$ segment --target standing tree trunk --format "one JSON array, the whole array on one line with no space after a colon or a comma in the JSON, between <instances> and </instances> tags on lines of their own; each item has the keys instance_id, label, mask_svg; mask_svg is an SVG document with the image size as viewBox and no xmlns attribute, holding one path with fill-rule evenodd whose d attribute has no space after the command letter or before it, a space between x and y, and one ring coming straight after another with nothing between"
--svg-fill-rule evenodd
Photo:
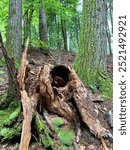
<instances>
[{"instance_id":1,"label":"standing tree trunk","mask_svg":"<svg viewBox=\"0 0 130 150\"><path fill-rule=\"evenodd\" d=\"M105 74L106 75L106 71L107 51L107 40L106 29L107 9L106 2L102 0L91 0L93 1L84 0L83 9L82 21L81 34L80 41L79 50L75 63L75 68L78 74L84 82L85 83L90 86L96 89L97 91L99 88L99 82L101 83L102 81L101 76ZM103 78L106 79L107 77Z\"/></svg>"},{"instance_id":2,"label":"standing tree trunk","mask_svg":"<svg viewBox=\"0 0 130 150\"><path fill-rule=\"evenodd\" d=\"M107 15L107 5L105 1L103 0L97 0L96 3L96 37L97 35L96 40L96 51L95 49L97 59L96 60L96 64L99 69L102 68L100 69L106 70L107 64L106 65L107 61L107 36L106 32L107 28L106 29Z\"/></svg>"},{"instance_id":3,"label":"standing tree trunk","mask_svg":"<svg viewBox=\"0 0 130 150\"><path fill-rule=\"evenodd\" d=\"M111 24L112 30L111 28L113 34L113 0L110 0L109 3L110 15Z\"/></svg>"},{"instance_id":4,"label":"standing tree trunk","mask_svg":"<svg viewBox=\"0 0 130 150\"><path fill-rule=\"evenodd\" d=\"M31 39L31 25L32 17L34 10L33 6L31 4L30 8L28 8L24 15L24 42L23 42L24 44L29 36Z\"/></svg>"},{"instance_id":5,"label":"standing tree trunk","mask_svg":"<svg viewBox=\"0 0 130 150\"><path fill-rule=\"evenodd\" d=\"M48 42L47 31L47 24L46 15L45 11L42 6L40 6L39 11L39 33L40 41L42 42L41 45L41 50L44 50L44 53L48 53L48 47L47 49L48 45L47 47Z\"/></svg>"},{"instance_id":6,"label":"standing tree trunk","mask_svg":"<svg viewBox=\"0 0 130 150\"><path fill-rule=\"evenodd\" d=\"M67 33L66 26L66 22L62 17L61 20L61 25L62 33L64 44L64 50L67 51L68 51L68 47L67 38Z\"/></svg>"},{"instance_id":7,"label":"standing tree trunk","mask_svg":"<svg viewBox=\"0 0 130 150\"><path fill-rule=\"evenodd\" d=\"M111 42L111 34L110 29L107 21L107 37L109 50L109 54L112 55L112 51Z\"/></svg>"},{"instance_id":8,"label":"standing tree trunk","mask_svg":"<svg viewBox=\"0 0 130 150\"><path fill-rule=\"evenodd\" d=\"M112 55L112 43L111 45L113 31L113 21L112 10L113 12L112 7L113 9L112 2L114 0L109 0L108 2L107 11L108 15L107 16L108 18L106 23L107 29L108 45L109 49L109 54Z\"/></svg>"},{"instance_id":9,"label":"standing tree trunk","mask_svg":"<svg viewBox=\"0 0 130 150\"><path fill-rule=\"evenodd\" d=\"M7 64L8 73L9 79L9 84L8 93L10 98L14 98L18 96L18 93L16 84L15 80L16 82L15 76L16 78L16 69L19 67L21 59L22 45L22 1L20 0L10 0L9 3L9 17L8 21L7 38L6 46L7 48L9 58L10 56L11 63Z\"/></svg>"}]
</instances>

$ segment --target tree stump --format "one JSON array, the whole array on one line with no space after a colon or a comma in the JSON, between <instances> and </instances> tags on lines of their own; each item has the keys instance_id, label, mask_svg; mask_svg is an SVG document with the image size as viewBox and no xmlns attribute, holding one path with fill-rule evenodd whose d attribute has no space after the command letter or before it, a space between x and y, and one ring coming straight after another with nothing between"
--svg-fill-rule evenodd
<instances>
[{"instance_id":1,"label":"tree stump","mask_svg":"<svg viewBox=\"0 0 130 150\"><path fill-rule=\"evenodd\" d=\"M36 89L38 93L40 98L39 100L40 108L42 108L41 112L45 109L51 112L58 114L63 117L72 122L75 123L81 122L81 119L89 128L91 133L92 133L99 138L108 136L111 133L106 129L104 128L98 119L98 114L97 116L96 110L93 104L93 103L89 97L89 93L87 89L83 84L80 79L72 68L60 65L58 66L52 66L47 64L42 67L38 78L37 85Z\"/></svg>"},{"instance_id":2,"label":"tree stump","mask_svg":"<svg viewBox=\"0 0 130 150\"><path fill-rule=\"evenodd\" d=\"M32 115L36 110L39 114L43 115L45 111L52 112L50 113L56 114L65 118L72 123L77 125L83 122L86 124L92 134L101 139L104 137L107 137L112 138L112 135L110 131L105 127L103 125L99 119L98 116L96 109L93 102L89 96L89 92L75 72L74 69L67 66L62 65L54 66L49 64L45 64L42 66L34 66L26 65L26 58L24 58L23 60L22 58L23 69L19 70L19 76L21 73L21 75L18 79L22 101L24 113L24 122L23 127L27 126L29 131L28 132L27 130L25 134L25 129L23 129L22 135L26 138L26 133L29 135L29 138L22 140L24 139L21 136L21 142L25 142L20 145L24 145L27 142L29 145L30 137L30 128L32 119ZM31 111L28 114L27 111ZM27 146L26 149L27 150Z\"/></svg>"}]
</instances>

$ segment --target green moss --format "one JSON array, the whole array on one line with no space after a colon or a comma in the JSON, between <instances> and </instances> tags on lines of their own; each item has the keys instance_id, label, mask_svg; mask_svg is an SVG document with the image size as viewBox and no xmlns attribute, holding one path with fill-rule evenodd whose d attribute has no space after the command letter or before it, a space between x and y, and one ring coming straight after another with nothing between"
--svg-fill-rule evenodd
<instances>
[{"instance_id":1,"label":"green moss","mask_svg":"<svg viewBox=\"0 0 130 150\"><path fill-rule=\"evenodd\" d=\"M39 136L41 143L46 147L53 147L53 145L54 145L52 140L49 135L49 131L45 122L46 121L41 120L43 119L41 118L40 117L37 113L35 119L36 126Z\"/></svg>"},{"instance_id":2,"label":"green moss","mask_svg":"<svg viewBox=\"0 0 130 150\"><path fill-rule=\"evenodd\" d=\"M64 121L62 119L58 118L54 119L51 121L53 125L58 126L60 126L64 124Z\"/></svg>"},{"instance_id":3,"label":"green moss","mask_svg":"<svg viewBox=\"0 0 130 150\"><path fill-rule=\"evenodd\" d=\"M89 71L90 72L86 75L85 73L81 74L83 73L79 74L79 75L86 86L90 88L90 91L91 89L93 93L100 92L100 93L106 100L110 100L112 99L113 91L113 86L111 78L108 76L107 72L104 71L100 69L99 71L98 69L96 70L96 69L91 72Z\"/></svg>"},{"instance_id":4,"label":"green moss","mask_svg":"<svg viewBox=\"0 0 130 150\"><path fill-rule=\"evenodd\" d=\"M75 134L73 130L67 130L61 129L58 134L60 139L62 143L63 144L67 146L71 146L73 142L73 140L75 136Z\"/></svg>"},{"instance_id":5,"label":"green moss","mask_svg":"<svg viewBox=\"0 0 130 150\"><path fill-rule=\"evenodd\" d=\"M45 136L43 135L41 136L40 137L41 142L47 149L47 147L51 147L52 146L52 142L49 141L51 140L47 140L49 139Z\"/></svg>"},{"instance_id":6,"label":"green moss","mask_svg":"<svg viewBox=\"0 0 130 150\"><path fill-rule=\"evenodd\" d=\"M113 86L112 81L108 75L106 75L108 74L100 71L98 79L99 85L100 83L99 91L101 92L102 96L103 97L105 98L103 99L111 100L112 99L113 91Z\"/></svg>"},{"instance_id":7,"label":"green moss","mask_svg":"<svg viewBox=\"0 0 130 150\"><path fill-rule=\"evenodd\" d=\"M37 114L35 120L36 125L38 132L41 132L44 128L45 124L44 126L45 122L41 120L40 116Z\"/></svg>"}]
</instances>

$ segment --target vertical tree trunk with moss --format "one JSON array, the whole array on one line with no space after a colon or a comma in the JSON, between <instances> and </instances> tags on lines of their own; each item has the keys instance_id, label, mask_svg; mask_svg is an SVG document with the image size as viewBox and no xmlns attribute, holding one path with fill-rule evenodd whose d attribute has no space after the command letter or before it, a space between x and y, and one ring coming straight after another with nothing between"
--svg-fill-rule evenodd
<instances>
[{"instance_id":1,"label":"vertical tree trunk with moss","mask_svg":"<svg viewBox=\"0 0 130 150\"><path fill-rule=\"evenodd\" d=\"M43 52L47 54L48 52L48 45L47 47L48 42L47 29L47 24L46 13L43 7L42 8L42 4L39 9L39 35L41 43L41 50L45 50Z\"/></svg>"},{"instance_id":2,"label":"vertical tree trunk with moss","mask_svg":"<svg viewBox=\"0 0 130 150\"><path fill-rule=\"evenodd\" d=\"M106 18L107 9L106 2L102 0L84 0L83 3L83 4L82 25L81 30L80 42L78 54L76 59L75 62L74 66L78 74L84 82L85 84L90 86L95 87L96 91L99 87L98 86L100 81L102 81L102 77L100 76L103 76L104 80L107 79L106 69L107 55L107 43L106 26L106 22L107 16ZM110 82L110 89L112 84Z\"/></svg>"},{"instance_id":3,"label":"vertical tree trunk with moss","mask_svg":"<svg viewBox=\"0 0 130 150\"><path fill-rule=\"evenodd\" d=\"M9 84L8 93L10 98L14 98L18 96L18 93L16 81L16 71L20 64L21 59L22 47L21 48L22 44L22 1L20 0L10 0L9 3L9 11L8 24L7 33L6 40L7 38L6 47L8 52L8 56L10 57L11 62L8 63L10 64L7 64L8 73L9 79Z\"/></svg>"}]
</instances>

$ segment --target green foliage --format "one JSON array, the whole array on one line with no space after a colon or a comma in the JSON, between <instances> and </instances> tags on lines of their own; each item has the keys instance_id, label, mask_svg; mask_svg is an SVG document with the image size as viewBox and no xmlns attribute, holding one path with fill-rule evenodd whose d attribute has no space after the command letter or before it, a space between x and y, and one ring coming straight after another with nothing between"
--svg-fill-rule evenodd
<instances>
[{"instance_id":1,"label":"green foliage","mask_svg":"<svg viewBox=\"0 0 130 150\"><path fill-rule=\"evenodd\" d=\"M12 107L5 108L7 109L0 110L0 139L7 140L11 139L15 136L16 136L20 135L21 129L21 125L17 126L15 126L16 119L17 119L19 115L21 110L20 105L16 108ZM5 93L2 98L4 99L7 95L7 93Z\"/></svg>"},{"instance_id":2,"label":"green foliage","mask_svg":"<svg viewBox=\"0 0 130 150\"><path fill-rule=\"evenodd\" d=\"M36 0L22 0L23 22L25 21L25 16L26 18L25 12L26 14L28 10L29 12L32 7L34 11L33 12L31 22L31 27L30 31L31 31L30 41L32 40L36 41L39 40L39 7L41 6L41 2L46 12L47 19L48 33L49 47L53 48L54 49L60 49L60 51L63 47L63 39L61 25L61 17L66 23L66 27L69 37L71 34L70 41L70 45L71 49L75 50L77 45L76 46L77 43L75 35L78 34L79 30L79 25L78 27L77 22L79 22L81 12L78 11L77 8L79 4L79 0L67 0L63 1L55 0L46 0L42 1ZM6 35L8 20L9 1L7 0L3 0L5 1L0 1L0 8L1 12L0 15L0 29L2 33L4 41L6 41ZM22 30L23 40L24 38L24 25L23 27L23 32ZM60 48L57 46L60 45ZM36 46L38 45L34 43ZM17 68L20 66L16 67Z\"/></svg>"},{"instance_id":3,"label":"green foliage","mask_svg":"<svg viewBox=\"0 0 130 150\"><path fill-rule=\"evenodd\" d=\"M20 66L20 63L21 61L17 59L15 59L15 67L17 70Z\"/></svg>"},{"instance_id":4,"label":"green foliage","mask_svg":"<svg viewBox=\"0 0 130 150\"><path fill-rule=\"evenodd\" d=\"M53 125L58 126L60 126L64 124L64 121L61 119L57 118L55 119L54 119L51 121Z\"/></svg>"},{"instance_id":5,"label":"green foliage","mask_svg":"<svg viewBox=\"0 0 130 150\"><path fill-rule=\"evenodd\" d=\"M19 115L21 110L19 106L12 114L11 112L11 115L9 117L8 125L12 124L16 119Z\"/></svg>"},{"instance_id":6,"label":"green foliage","mask_svg":"<svg viewBox=\"0 0 130 150\"><path fill-rule=\"evenodd\" d=\"M0 12L1 10L0 15L0 29L2 33L3 37L3 41L5 41L6 27L7 27L8 19L8 5L9 1L7 0L3 0L5 1L1 0L0 3Z\"/></svg>"},{"instance_id":7,"label":"green foliage","mask_svg":"<svg viewBox=\"0 0 130 150\"><path fill-rule=\"evenodd\" d=\"M73 130L67 130L61 129L58 134L60 139L62 143L63 144L67 146L71 146L73 142L73 140L75 136L75 134Z\"/></svg>"},{"instance_id":8,"label":"green foliage","mask_svg":"<svg viewBox=\"0 0 130 150\"><path fill-rule=\"evenodd\" d=\"M49 135L49 131L45 122L46 121L41 120L43 119L41 118L40 117L37 113L36 115L35 120L36 127L39 134L40 139L42 144L46 147L53 147L53 145L54 145L52 140Z\"/></svg>"},{"instance_id":9,"label":"green foliage","mask_svg":"<svg viewBox=\"0 0 130 150\"><path fill-rule=\"evenodd\" d=\"M13 138L15 136L16 136L20 135L21 127L20 126L16 128L7 128L9 127L0 128L0 138L2 138L2 140L9 140Z\"/></svg>"},{"instance_id":10,"label":"green foliage","mask_svg":"<svg viewBox=\"0 0 130 150\"><path fill-rule=\"evenodd\" d=\"M6 67L6 64L4 59L3 56L0 60L0 66L2 67Z\"/></svg>"},{"instance_id":11,"label":"green foliage","mask_svg":"<svg viewBox=\"0 0 130 150\"><path fill-rule=\"evenodd\" d=\"M20 105L18 108L14 109L15 108L10 108L10 107L6 109L0 111L0 127L6 126L9 125L7 126L11 125L15 120L16 122L17 117L19 116L21 108L20 110Z\"/></svg>"},{"instance_id":12,"label":"green foliage","mask_svg":"<svg viewBox=\"0 0 130 150\"><path fill-rule=\"evenodd\" d=\"M6 105L6 103L7 99L6 101L7 94L6 90L1 96L0 94L0 106L2 110L2 105Z\"/></svg>"},{"instance_id":13,"label":"green foliage","mask_svg":"<svg viewBox=\"0 0 130 150\"><path fill-rule=\"evenodd\" d=\"M49 47L49 45L48 45L42 41L40 40L31 40L30 44L32 48L33 47L42 48L43 46L44 49L48 49Z\"/></svg>"}]
</instances>

